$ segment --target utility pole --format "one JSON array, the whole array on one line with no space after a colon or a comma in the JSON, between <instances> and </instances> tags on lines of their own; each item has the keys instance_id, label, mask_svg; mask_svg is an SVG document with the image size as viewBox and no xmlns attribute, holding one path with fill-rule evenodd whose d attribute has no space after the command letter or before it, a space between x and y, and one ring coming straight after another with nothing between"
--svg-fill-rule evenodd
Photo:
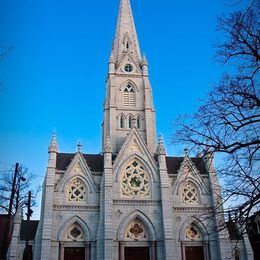
<instances>
[{"instance_id":1,"label":"utility pole","mask_svg":"<svg viewBox=\"0 0 260 260\"><path fill-rule=\"evenodd\" d=\"M6 259L6 254L8 249L9 243L8 244L9 240L10 226L12 210L13 202L16 190L15 190L17 175L18 175L19 163L16 163L15 169L14 176L13 180L11 193L9 206L7 218L7 225L6 223L4 234L3 247L1 259Z\"/></svg>"}]
</instances>

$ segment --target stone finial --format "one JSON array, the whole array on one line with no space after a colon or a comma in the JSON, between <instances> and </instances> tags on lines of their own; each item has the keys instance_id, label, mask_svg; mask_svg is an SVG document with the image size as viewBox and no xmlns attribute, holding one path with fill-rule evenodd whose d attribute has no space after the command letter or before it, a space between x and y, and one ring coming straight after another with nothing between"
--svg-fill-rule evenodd
<instances>
[{"instance_id":1,"label":"stone finial","mask_svg":"<svg viewBox=\"0 0 260 260\"><path fill-rule=\"evenodd\" d=\"M165 147L163 141L162 135L159 135L157 149L156 151L157 155L166 155L166 152Z\"/></svg>"},{"instance_id":2,"label":"stone finial","mask_svg":"<svg viewBox=\"0 0 260 260\"><path fill-rule=\"evenodd\" d=\"M104 151L102 152L107 153L112 153L112 147L111 142L109 137L107 135L106 143L105 141L104 147Z\"/></svg>"},{"instance_id":3,"label":"stone finial","mask_svg":"<svg viewBox=\"0 0 260 260\"><path fill-rule=\"evenodd\" d=\"M109 63L115 63L115 59L113 53L111 53L109 61Z\"/></svg>"},{"instance_id":4,"label":"stone finial","mask_svg":"<svg viewBox=\"0 0 260 260\"><path fill-rule=\"evenodd\" d=\"M148 62L146 57L144 53L141 61L141 66L145 65L148 66Z\"/></svg>"},{"instance_id":5,"label":"stone finial","mask_svg":"<svg viewBox=\"0 0 260 260\"><path fill-rule=\"evenodd\" d=\"M56 132L54 131L52 135L52 138L50 144L48 148L49 153L52 152L57 152L58 150L58 148L56 136Z\"/></svg>"},{"instance_id":6,"label":"stone finial","mask_svg":"<svg viewBox=\"0 0 260 260\"><path fill-rule=\"evenodd\" d=\"M82 144L79 142L78 141L77 148L77 152L81 152Z\"/></svg>"},{"instance_id":7,"label":"stone finial","mask_svg":"<svg viewBox=\"0 0 260 260\"><path fill-rule=\"evenodd\" d=\"M189 154L190 152L187 146L186 148L185 146L184 151L184 155L185 157L189 157Z\"/></svg>"}]
</instances>

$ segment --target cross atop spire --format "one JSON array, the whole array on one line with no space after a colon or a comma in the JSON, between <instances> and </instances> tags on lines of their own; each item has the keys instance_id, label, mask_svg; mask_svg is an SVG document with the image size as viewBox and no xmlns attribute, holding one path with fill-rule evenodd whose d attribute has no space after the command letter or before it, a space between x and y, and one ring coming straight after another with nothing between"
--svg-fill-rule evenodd
<instances>
[{"instance_id":1,"label":"cross atop spire","mask_svg":"<svg viewBox=\"0 0 260 260\"><path fill-rule=\"evenodd\" d=\"M118 19L117 24L116 33L113 45L113 49L112 51L115 59L117 63L121 60L125 53L130 53L133 58L136 62L140 62L141 60L140 50L136 31L134 22L131 8L129 0L121 0L120 5Z\"/></svg>"}]
</instances>

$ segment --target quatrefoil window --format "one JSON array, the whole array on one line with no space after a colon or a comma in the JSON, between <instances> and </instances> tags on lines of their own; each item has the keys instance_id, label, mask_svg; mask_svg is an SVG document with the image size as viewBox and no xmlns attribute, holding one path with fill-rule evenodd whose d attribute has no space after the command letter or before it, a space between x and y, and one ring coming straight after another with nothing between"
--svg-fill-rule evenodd
<instances>
[{"instance_id":1,"label":"quatrefoil window","mask_svg":"<svg viewBox=\"0 0 260 260\"><path fill-rule=\"evenodd\" d=\"M83 241L84 239L83 231L82 230L80 226L76 223L74 223L70 228L67 233L66 238L66 240L75 241Z\"/></svg>"},{"instance_id":2,"label":"quatrefoil window","mask_svg":"<svg viewBox=\"0 0 260 260\"><path fill-rule=\"evenodd\" d=\"M144 168L139 162L135 161L134 161L129 164L128 164L123 173L121 179L121 192L124 197L145 197L149 196L150 192L150 188L149 177Z\"/></svg>"},{"instance_id":3,"label":"quatrefoil window","mask_svg":"<svg viewBox=\"0 0 260 260\"><path fill-rule=\"evenodd\" d=\"M191 182L187 182L184 186L182 190L182 201L185 203L194 204L198 203L198 195L197 191L195 187Z\"/></svg>"},{"instance_id":4,"label":"quatrefoil window","mask_svg":"<svg viewBox=\"0 0 260 260\"><path fill-rule=\"evenodd\" d=\"M76 179L70 184L69 189L68 197L68 201L77 202L82 202L86 201L86 187L82 181L78 179Z\"/></svg>"}]
</instances>

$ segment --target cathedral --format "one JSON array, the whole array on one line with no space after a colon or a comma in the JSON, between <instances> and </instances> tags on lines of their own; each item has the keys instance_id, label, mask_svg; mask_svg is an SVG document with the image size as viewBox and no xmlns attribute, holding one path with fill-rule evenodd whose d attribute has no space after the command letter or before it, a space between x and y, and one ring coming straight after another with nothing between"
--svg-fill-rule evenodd
<instances>
[{"instance_id":1,"label":"cathedral","mask_svg":"<svg viewBox=\"0 0 260 260\"><path fill-rule=\"evenodd\" d=\"M247 237L232 238L228 229L218 229L225 221L222 211L221 190L215 171L213 154L209 151L194 157L189 156L189 151L185 149L183 157L167 156L162 136L156 137L155 108L153 104L152 89L149 80L148 63L146 57L141 55L132 12L129 0L121 0L113 46L108 65L102 129L102 154L83 154L79 145L76 153L63 153L58 150L56 135L53 134L49 149L49 159L43 186L41 215L35 229L35 235L29 240L35 260L150 260L249 260L253 259L251 248ZM22 221L20 216L16 216L14 220L13 236L9 249L9 259L21 259L25 244L21 237Z\"/></svg>"}]
</instances>

